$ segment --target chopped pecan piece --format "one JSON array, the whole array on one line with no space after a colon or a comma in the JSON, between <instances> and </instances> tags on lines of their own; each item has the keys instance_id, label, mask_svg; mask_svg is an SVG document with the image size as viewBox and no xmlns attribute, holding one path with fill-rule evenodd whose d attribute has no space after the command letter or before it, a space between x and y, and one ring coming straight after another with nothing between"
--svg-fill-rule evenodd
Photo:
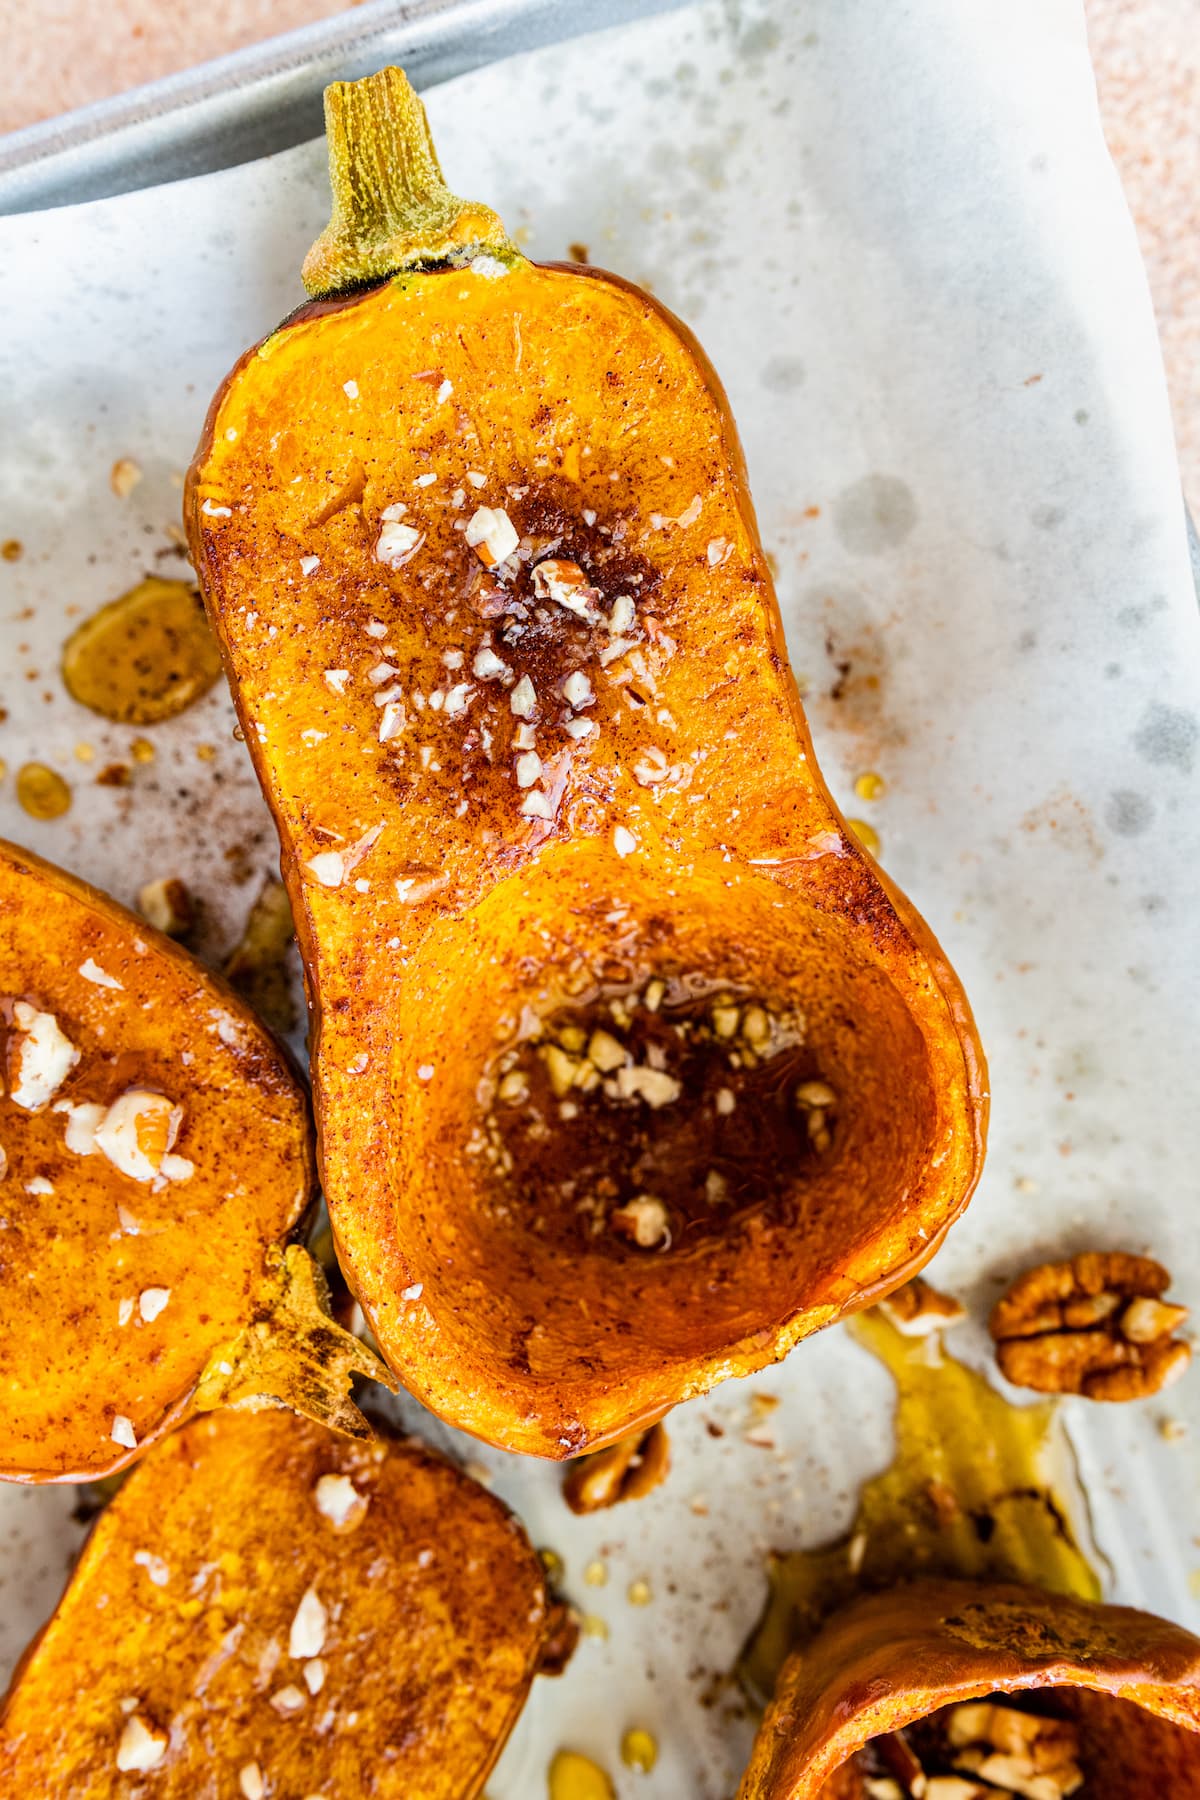
<instances>
[{"instance_id":1,"label":"chopped pecan piece","mask_svg":"<svg viewBox=\"0 0 1200 1800\"><path fill-rule=\"evenodd\" d=\"M989 1323L1000 1368L1010 1382L1042 1392L1077 1393L1094 1400L1125 1401L1156 1393L1182 1374L1191 1357L1190 1344L1170 1334L1188 1317L1188 1309L1161 1301L1170 1280L1167 1270L1150 1258L1119 1252L1082 1254L1066 1262L1041 1265L1021 1276L995 1306Z\"/></svg>"},{"instance_id":2,"label":"chopped pecan piece","mask_svg":"<svg viewBox=\"0 0 1200 1800\"><path fill-rule=\"evenodd\" d=\"M192 898L185 884L176 877L158 879L143 886L138 893L138 909L149 922L167 935L179 939L187 938L195 923L195 909Z\"/></svg>"},{"instance_id":3,"label":"chopped pecan piece","mask_svg":"<svg viewBox=\"0 0 1200 1800\"><path fill-rule=\"evenodd\" d=\"M900 1332L912 1336L928 1336L933 1332L962 1322L966 1316L965 1308L953 1297L941 1292L918 1275L879 1303L880 1308Z\"/></svg>"},{"instance_id":4,"label":"chopped pecan piece","mask_svg":"<svg viewBox=\"0 0 1200 1800\"><path fill-rule=\"evenodd\" d=\"M287 952L295 934L287 891L279 880L267 879L251 908L242 938L226 960L223 972L230 983L275 1030L286 1033L296 1025L296 1013L286 961Z\"/></svg>"},{"instance_id":5,"label":"chopped pecan piece","mask_svg":"<svg viewBox=\"0 0 1200 1800\"><path fill-rule=\"evenodd\" d=\"M662 1424L658 1422L647 1431L637 1433L574 1462L567 1471L563 1487L564 1500L574 1513L586 1514L644 1496L664 1480L669 1468L669 1438Z\"/></svg>"},{"instance_id":6,"label":"chopped pecan piece","mask_svg":"<svg viewBox=\"0 0 1200 1800\"><path fill-rule=\"evenodd\" d=\"M538 1673L547 1676L559 1676L565 1671L578 1644L580 1633L579 1615L569 1604L559 1598L552 1602L548 1632L538 1667Z\"/></svg>"}]
</instances>

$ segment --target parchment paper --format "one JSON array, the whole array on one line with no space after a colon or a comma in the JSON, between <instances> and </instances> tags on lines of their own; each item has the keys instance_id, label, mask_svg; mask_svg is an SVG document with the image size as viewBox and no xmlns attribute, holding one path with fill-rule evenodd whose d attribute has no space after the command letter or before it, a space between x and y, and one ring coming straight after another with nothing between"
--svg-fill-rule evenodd
<instances>
[{"instance_id":1,"label":"parchment paper","mask_svg":"<svg viewBox=\"0 0 1200 1800\"><path fill-rule=\"evenodd\" d=\"M1179 1297L1200 1304L1197 950L1200 635L1158 349L1133 233L1100 136L1078 0L827 0L710 4L491 68L428 97L443 164L457 189L494 203L534 254L558 259L582 242L593 260L649 286L693 325L729 388L823 766L850 813L877 826L884 863L926 913L966 982L990 1057L995 1099L989 1166L974 1206L939 1258L935 1274L985 1314L1001 1278L1039 1258L1092 1246L1150 1248L1174 1269ZM130 900L146 878L181 873L210 908L213 949L231 942L275 847L224 692L152 732L158 755L123 791L94 785L96 769L127 754L130 737L73 705L57 678L56 653L72 621L156 566L210 392L237 354L297 303L299 259L327 212L322 148L313 145L257 165L47 216L2 220L0 537L21 539L24 558L0 564L4 656L0 829ZM736 1785L750 1726L702 1696L731 1660L763 1597L762 1552L824 1538L846 1526L858 1480L890 1459L890 1381L863 1352L835 1331L749 1386L780 1395L775 1452L746 1445L747 1384L731 1384L673 1418L674 1471L647 1502L575 1523L560 1504L558 1471L454 1442L566 1559L570 1591L612 1627L608 1643L585 1641L561 1683L540 1682L489 1790L496 1800L529 1800L559 1743L590 1751L613 1769L620 1793L724 1800ZM1072 1402L1068 1414L1114 1594L1197 1624L1196 1441L1164 1442L1162 1416L1199 1416L1200 1374L1159 1402L1109 1410ZM0 1652L10 1660L52 1604L78 1538L69 1492L0 1493ZM12 771L36 755L74 782L74 808L57 825L36 824L15 806ZM649 1779L620 1770L617 1742L634 1722L656 1731L663 1756ZM146 478L125 502L109 492L108 468L122 454L137 458ZM888 783L879 802L853 798L854 777L871 769ZM584 1564L605 1557L608 1587L584 1587ZM983 1332L971 1326L956 1345L984 1363ZM624 1598L637 1576L652 1583L649 1607Z\"/></svg>"}]
</instances>

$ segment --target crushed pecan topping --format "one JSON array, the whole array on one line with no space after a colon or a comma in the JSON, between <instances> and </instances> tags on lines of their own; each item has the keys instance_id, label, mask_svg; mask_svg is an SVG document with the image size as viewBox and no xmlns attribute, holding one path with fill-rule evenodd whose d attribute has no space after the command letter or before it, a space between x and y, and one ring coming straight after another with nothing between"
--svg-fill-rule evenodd
<instances>
[{"instance_id":1,"label":"crushed pecan topping","mask_svg":"<svg viewBox=\"0 0 1200 1800\"><path fill-rule=\"evenodd\" d=\"M1072 1722L1031 1713L996 1697L951 1706L907 1729L878 1736L859 1754L864 1800L1002 1800L1003 1796L1022 1795L1027 1800L1064 1800L1082 1786L1079 1731Z\"/></svg>"},{"instance_id":2,"label":"crushed pecan topping","mask_svg":"<svg viewBox=\"0 0 1200 1800\"><path fill-rule=\"evenodd\" d=\"M986 1787L1027 1796L1029 1800L1061 1800L1081 1786L1084 1777L1078 1762L1079 1734L1072 1722L1042 1717L991 1701L969 1702L951 1708L944 1719L952 1767L978 1778Z\"/></svg>"},{"instance_id":3,"label":"crushed pecan topping","mask_svg":"<svg viewBox=\"0 0 1200 1800\"><path fill-rule=\"evenodd\" d=\"M938 1290L918 1275L879 1303L879 1308L899 1331L909 1336L928 1336L933 1332L963 1322L967 1312L958 1300Z\"/></svg>"},{"instance_id":4,"label":"crushed pecan topping","mask_svg":"<svg viewBox=\"0 0 1200 1800\"><path fill-rule=\"evenodd\" d=\"M585 1514L610 1507L620 1502L643 1497L663 1481L669 1471L669 1440L662 1423L657 1423L647 1431L636 1433L608 1447L575 1461L566 1472L563 1488L564 1499L574 1513Z\"/></svg>"},{"instance_id":5,"label":"crushed pecan topping","mask_svg":"<svg viewBox=\"0 0 1200 1800\"><path fill-rule=\"evenodd\" d=\"M1119 1252L1091 1252L1060 1263L1044 1264L1023 1274L994 1307L989 1324L1001 1370L1012 1383L1043 1392L1080 1394L1093 1400L1126 1401L1156 1393L1183 1374L1192 1354L1188 1342L1171 1334L1188 1318L1188 1309L1161 1299L1171 1280L1166 1269L1150 1258Z\"/></svg>"}]
</instances>

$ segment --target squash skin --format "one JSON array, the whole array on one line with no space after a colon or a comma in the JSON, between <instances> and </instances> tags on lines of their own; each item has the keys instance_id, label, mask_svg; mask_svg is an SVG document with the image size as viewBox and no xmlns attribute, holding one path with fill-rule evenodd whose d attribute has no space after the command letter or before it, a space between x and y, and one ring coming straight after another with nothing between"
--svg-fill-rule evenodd
<instances>
[{"instance_id":1,"label":"squash skin","mask_svg":"<svg viewBox=\"0 0 1200 1800\"><path fill-rule=\"evenodd\" d=\"M193 1389L210 1355L235 1337L254 1313L266 1252L294 1232L313 1200L314 1164L307 1099L285 1052L226 985L168 939L97 890L16 845L0 843L0 996L29 999L54 1014L82 1055L57 1097L108 1102L132 1085L156 1088L184 1109L177 1149L196 1163L190 1181L169 1183L159 1192L121 1173L99 1153L83 1158L65 1150L63 1114L22 1112L9 1097L0 1098L0 1135L9 1160L0 1198L10 1225L0 1245L4 1266L0 1312L0 1479L26 1482L94 1480L122 1468L189 1411ZM142 1290L168 1288L171 1298L157 1318L143 1321L136 1306ZM122 1447L109 1436L115 1412L132 1421L138 1446ZM78 969L89 958L123 987L118 991L85 979ZM37 1173L51 1182L54 1194L27 1199L23 1184ZM136 1235L119 1229L119 1206L141 1226ZM132 1318L119 1325L120 1301L133 1302ZM245 1152L254 1144L251 1179Z\"/></svg>"},{"instance_id":2,"label":"squash skin","mask_svg":"<svg viewBox=\"0 0 1200 1800\"><path fill-rule=\"evenodd\" d=\"M313 1081L325 1187L341 1261L389 1363L412 1391L448 1421L507 1449L563 1458L614 1440L723 1378L775 1361L804 1336L900 1284L927 1260L969 1200L982 1163L987 1107L985 1066L965 998L927 926L854 842L816 769L724 394L693 338L665 309L614 276L515 260L501 280L454 269L410 274L360 295L305 307L237 367L216 399L190 478L185 512L195 560L255 764L276 820L318 1027ZM551 994L572 962L596 966L614 957L613 905L644 923L634 975L693 967L800 999L838 1091L872 1101L795 1216L692 1256L582 1259L488 1231L461 1198L473 1189L462 1155L481 1054L499 1015L534 994ZM472 554L419 506L414 471L436 468L441 493L468 467L482 467L489 485L470 499L497 505L514 482L577 522L584 505L626 526L626 548L643 561L677 654L657 670L657 705L674 720L671 754L698 774L692 791L644 793L628 772L648 731L618 710L597 680L600 739L570 753L553 821L518 820L512 789L485 775L465 826L454 816L461 790L451 777L408 782L402 803L388 771L359 754L375 722L369 700L321 691L321 670L360 663L365 622L383 619L406 687L433 683L440 650L473 647L480 621L443 626L416 585L441 553L458 550L446 587L457 603ZM304 866L325 844L316 823L351 842L380 821L385 829L356 873L370 879L370 896L319 887ZM401 494L427 531L426 565L390 572L370 557L375 518ZM469 401L466 447L430 411L410 374L434 364ZM448 881L415 906L389 897L414 869ZM362 418L342 412L337 397L347 379L373 394ZM664 532L650 518L675 520L700 494L701 522ZM620 824L638 837L637 854L622 858L612 844ZM308 766L300 749L303 729L327 733ZM302 552L323 556L309 583L293 573ZM313 524L357 480L361 498ZM493 985L483 1006L470 978L482 966ZM542 478L530 466L544 449L559 463ZM527 948L548 942L531 978ZM707 546L733 545L717 568Z\"/></svg>"},{"instance_id":3,"label":"squash skin","mask_svg":"<svg viewBox=\"0 0 1200 1800\"><path fill-rule=\"evenodd\" d=\"M1087 1792L1098 1800L1151 1800L1200 1791L1200 1640L1179 1626L1129 1608L1097 1604L1018 1585L933 1581L910 1584L859 1600L836 1614L785 1666L738 1793L740 1800L857 1800L857 1790L837 1781L838 1770L871 1738L904 1727L948 1704L991 1694L1055 1688L1082 1734Z\"/></svg>"},{"instance_id":4,"label":"squash skin","mask_svg":"<svg viewBox=\"0 0 1200 1800\"><path fill-rule=\"evenodd\" d=\"M151 1452L98 1521L57 1610L21 1663L0 1712L0 1792L79 1799L127 1793L140 1779L117 1771L115 1753L126 1716L122 1698L137 1696L139 1716L169 1744L141 1791L176 1800L241 1793L240 1770L257 1762L269 1793L469 1800L478 1793L524 1702L555 1620L540 1563L515 1518L480 1486L415 1440L348 1441L285 1412L197 1418ZM290 1631L301 1597L312 1585L326 1611L323 1686L310 1696L303 1661L290 1654ZM360 1517L339 1527L318 1510L314 1492L321 1476L346 1475L368 1503ZM282 1716L269 1697L289 1685L304 1696L301 1708Z\"/></svg>"}]
</instances>

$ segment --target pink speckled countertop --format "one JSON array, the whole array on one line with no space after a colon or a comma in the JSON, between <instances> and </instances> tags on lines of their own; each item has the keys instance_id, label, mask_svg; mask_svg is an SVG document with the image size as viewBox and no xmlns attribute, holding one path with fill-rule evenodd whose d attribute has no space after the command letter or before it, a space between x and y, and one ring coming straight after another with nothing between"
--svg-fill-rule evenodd
<instances>
[{"instance_id":1,"label":"pink speckled countertop","mask_svg":"<svg viewBox=\"0 0 1200 1800\"><path fill-rule=\"evenodd\" d=\"M1186 492L1200 513L1200 159L1200 0L1085 0L1105 129L1136 223L1157 311ZM6 130L124 89L344 9L339 0L209 0L204 9L172 9L148 0L109 0L103 32L96 33L89 0L57 0L53 8L20 0L0 0L0 26L9 74L0 97L0 130Z\"/></svg>"}]
</instances>

